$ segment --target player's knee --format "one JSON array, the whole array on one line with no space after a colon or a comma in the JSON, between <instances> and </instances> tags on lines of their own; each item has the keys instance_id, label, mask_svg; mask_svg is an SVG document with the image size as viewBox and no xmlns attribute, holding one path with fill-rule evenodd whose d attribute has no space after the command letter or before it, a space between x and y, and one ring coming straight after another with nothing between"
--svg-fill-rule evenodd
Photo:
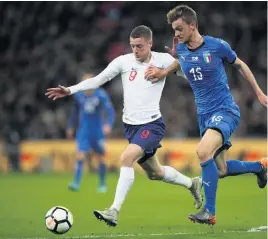
<instances>
[{"instance_id":1,"label":"player's knee","mask_svg":"<svg viewBox=\"0 0 268 239\"><path fill-rule=\"evenodd\" d=\"M132 144L134 145L129 145L125 151L124 151L120 157L121 165L121 166L126 167L133 167L134 163L140 158L141 158L144 153L143 149L140 146L136 145Z\"/></svg>"},{"instance_id":2,"label":"player's knee","mask_svg":"<svg viewBox=\"0 0 268 239\"><path fill-rule=\"evenodd\" d=\"M210 159L211 157L212 159L212 153L208 150L200 145L198 145L196 151L197 154L200 161L203 162L204 162Z\"/></svg>"},{"instance_id":3,"label":"player's knee","mask_svg":"<svg viewBox=\"0 0 268 239\"><path fill-rule=\"evenodd\" d=\"M130 155L122 154L120 157L121 166L128 167L132 167L135 161L135 159Z\"/></svg>"}]
</instances>

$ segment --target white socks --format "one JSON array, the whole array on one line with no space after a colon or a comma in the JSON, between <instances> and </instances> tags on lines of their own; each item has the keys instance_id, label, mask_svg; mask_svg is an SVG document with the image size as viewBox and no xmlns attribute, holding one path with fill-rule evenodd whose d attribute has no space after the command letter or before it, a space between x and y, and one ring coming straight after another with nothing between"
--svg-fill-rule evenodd
<instances>
[{"instance_id":1,"label":"white socks","mask_svg":"<svg viewBox=\"0 0 268 239\"><path fill-rule=\"evenodd\" d=\"M182 174L173 168L169 166L163 166L164 172L164 176L162 180L164 182L172 184L180 185L185 187L189 189L192 185L192 179Z\"/></svg>"},{"instance_id":2,"label":"white socks","mask_svg":"<svg viewBox=\"0 0 268 239\"><path fill-rule=\"evenodd\" d=\"M134 181L134 168L126 167L121 167L120 170L120 176L118 180L115 196L114 201L111 207L112 208L116 209L119 212L126 197L128 193L128 192L132 186Z\"/></svg>"},{"instance_id":3,"label":"white socks","mask_svg":"<svg viewBox=\"0 0 268 239\"><path fill-rule=\"evenodd\" d=\"M119 212L128 193L133 184L134 180L134 168L130 167L121 167L120 170L120 176L118 180L114 201L111 207L115 209ZM167 183L179 185L189 188L192 186L192 179L182 174L173 168L169 166L163 166L164 172L164 176L162 180L162 181Z\"/></svg>"}]
</instances>

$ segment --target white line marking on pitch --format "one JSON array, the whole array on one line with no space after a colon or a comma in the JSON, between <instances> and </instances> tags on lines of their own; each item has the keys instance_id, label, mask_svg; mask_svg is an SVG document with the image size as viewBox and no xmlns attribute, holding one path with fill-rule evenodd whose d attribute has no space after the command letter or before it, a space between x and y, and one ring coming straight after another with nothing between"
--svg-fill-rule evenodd
<instances>
[{"instance_id":1,"label":"white line marking on pitch","mask_svg":"<svg viewBox=\"0 0 268 239\"><path fill-rule=\"evenodd\" d=\"M267 231L268 230L268 226L259 226L261 227L252 228L247 231L248 232L256 232Z\"/></svg>"},{"instance_id":2,"label":"white line marking on pitch","mask_svg":"<svg viewBox=\"0 0 268 239\"><path fill-rule=\"evenodd\" d=\"M94 235L74 236L65 236L57 237L55 238L62 239L78 239L97 238L105 238L134 237L146 237L151 236L149 237L167 236L186 235L197 235L208 234L209 232L189 233L185 232L178 232L176 233L162 233L138 234L133 233L127 234L120 234L100 235ZM252 232L250 233L258 232L262 232L266 230L267 231L268 230L268 226L259 226L261 227L252 228L246 231L228 231L224 230L224 231L215 232L215 234L220 233L237 233ZM23 237L21 238L5 238L8 239L51 239L48 237Z\"/></svg>"}]
</instances>

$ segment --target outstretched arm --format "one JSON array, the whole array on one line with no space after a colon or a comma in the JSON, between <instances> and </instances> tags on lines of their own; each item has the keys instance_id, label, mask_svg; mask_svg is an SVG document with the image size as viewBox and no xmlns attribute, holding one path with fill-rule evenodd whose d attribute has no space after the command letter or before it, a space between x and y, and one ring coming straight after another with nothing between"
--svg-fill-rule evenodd
<instances>
[{"instance_id":1,"label":"outstretched arm","mask_svg":"<svg viewBox=\"0 0 268 239\"><path fill-rule=\"evenodd\" d=\"M107 66L105 70L104 70L98 75L92 78L87 79L81 82L80 83L70 87L59 86L55 88L51 88L47 89L47 93L45 95L49 96L47 97L49 98L53 98L53 100L64 97L69 95L74 94L80 91L83 91L91 89L95 89L102 85L113 78L121 72L121 56L115 59Z\"/></svg>"},{"instance_id":2,"label":"outstretched arm","mask_svg":"<svg viewBox=\"0 0 268 239\"><path fill-rule=\"evenodd\" d=\"M261 104L262 104L267 107L268 105L268 99L266 95L263 92L258 85L258 84L253 74L249 68L246 63L245 63L237 57L234 63L234 66L238 69L240 73L243 77L245 79L250 83L254 90Z\"/></svg>"}]
</instances>

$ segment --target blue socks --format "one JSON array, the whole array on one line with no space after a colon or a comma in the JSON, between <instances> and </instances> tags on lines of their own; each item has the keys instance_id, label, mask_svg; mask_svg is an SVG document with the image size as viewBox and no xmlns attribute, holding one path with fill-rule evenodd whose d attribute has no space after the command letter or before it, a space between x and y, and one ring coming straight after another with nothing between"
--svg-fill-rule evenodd
<instances>
[{"instance_id":1,"label":"blue socks","mask_svg":"<svg viewBox=\"0 0 268 239\"><path fill-rule=\"evenodd\" d=\"M104 163L99 163L99 167L98 171L99 177L99 186L105 186L105 182L106 170L106 164Z\"/></svg>"},{"instance_id":2,"label":"blue socks","mask_svg":"<svg viewBox=\"0 0 268 239\"><path fill-rule=\"evenodd\" d=\"M218 182L218 170L213 158L212 158L207 161L203 163L200 163L200 164L202 168L202 178L205 196L205 200L206 202L204 206L204 208L208 209L208 210L211 214L215 215L215 214L216 194Z\"/></svg>"},{"instance_id":3,"label":"blue socks","mask_svg":"<svg viewBox=\"0 0 268 239\"><path fill-rule=\"evenodd\" d=\"M83 159L78 159L76 162L75 172L74 179L73 183L78 186L80 186L81 181L83 172L83 166L84 162ZM99 175L99 186L105 186L106 167L106 164L104 163L99 163L98 173Z\"/></svg>"},{"instance_id":4,"label":"blue socks","mask_svg":"<svg viewBox=\"0 0 268 239\"><path fill-rule=\"evenodd\" d=\"M207 161L203 163L200 164L202 168L202 178L205 196L205 200L206 202L204 206L211 214L215 215L216 195L217 188L218 182L218 170L213 157ZM228 160L226 161L227 165L227 175L225 176L233 176L248 173L259 173L262 169L262 165L258 162L247 162L236 160Z\"/></svg>"},{"instance_id":5,"label":"blue socks","mask_svg":"<svg viewBox=\"0 0 268 239\"><path fill-rule=\"evenodd\" d=\"M74 184L78 185L78 186L80 185L83 171L83 163L84 163L83 159L78 159L76 162L75 172L74 179Z\"/></svg>"},{"instance_id":6,"label":"blue socks","mask_svg":"<svg viewBox=\"0 0 268 239\"><path fill-rule=\"evenodd\" d=\"M258 173L262 170L262 166L261 165L259 162L247 162L236 160L228 160L226 161L227 165L227 172L226 176L233 176L248 173Z\"/></svg>"}]
</instances>

